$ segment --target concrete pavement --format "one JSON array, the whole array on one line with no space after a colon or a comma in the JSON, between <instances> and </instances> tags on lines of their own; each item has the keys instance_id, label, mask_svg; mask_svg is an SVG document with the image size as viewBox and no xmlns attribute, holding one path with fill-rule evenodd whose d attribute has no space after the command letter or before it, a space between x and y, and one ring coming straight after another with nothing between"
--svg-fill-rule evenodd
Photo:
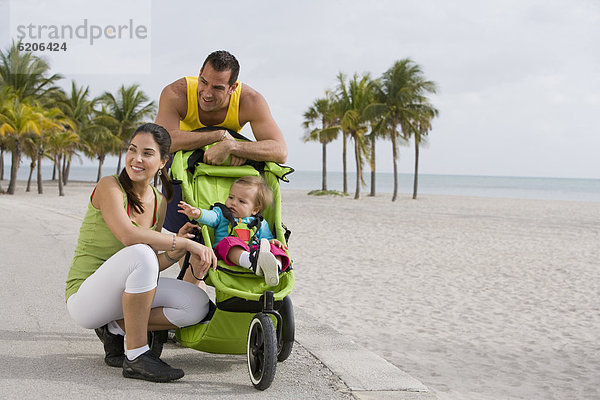
<instances>
[{"instance_id":1,"label":"concrete pavement","mask_svg":"<svg viewBox=\"0 0 600 400\"><path fill-rule=\"evenodd\" d=\"M378 356L351 341L301 307L296 307L296 341L293 352L286 362L278 364L276 376L272 386L264 392L255 390L249 380L245 356L213 355L179 347L169 343L164 346L163 358L173 366L184 369L186 376L176 383L160 384L121 378L121 370L104 365L102 346L93 331L80 328L68 317L64 302L64 283L81 222L81 213L71 211L68 207L54 208L43 201L44 195L37 198L0 195L0 256L2 289L0 293L3 326L0 332L0 397L7 399L55 398L72 399L127 399L158 398L170 399L201 398L221 399L240 398L315 399L435 399L435 395L421 383Z\"/></svg>"}]
</instances>

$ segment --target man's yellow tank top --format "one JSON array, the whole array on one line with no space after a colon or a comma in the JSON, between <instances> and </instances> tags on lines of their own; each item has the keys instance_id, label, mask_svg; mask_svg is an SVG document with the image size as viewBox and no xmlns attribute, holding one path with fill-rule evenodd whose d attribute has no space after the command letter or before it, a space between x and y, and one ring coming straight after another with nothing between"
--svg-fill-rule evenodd
<instances>
[{"instance_id":1,"label":"man's yellow tank top","mask_svg":"<svg viewBox=\"0 0 600 400\"><path fill-rule=\"evenodd\" d=\"M185 77L187 85L187 113L185 119L180 121L179 128L180 130L191 131L205 127L199 120L198 109L198 97L197 93L198 83L198 77ZM238 84L235 90L230 97L230 100L226 116L223 122L215 126L224 127L235 131L239 133L242 128L239 123L239 103L242 85L238 80Z\"/></svg>"}]
</instances>

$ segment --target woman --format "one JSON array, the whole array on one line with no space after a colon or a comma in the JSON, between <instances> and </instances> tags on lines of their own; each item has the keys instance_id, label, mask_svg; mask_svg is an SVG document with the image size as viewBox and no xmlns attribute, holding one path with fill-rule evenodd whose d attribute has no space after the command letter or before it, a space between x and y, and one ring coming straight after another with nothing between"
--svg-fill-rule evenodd
<instances>
[{"instance_id":1,"label":"woman","mask_svg":"<svg viewBox=\"0 0 600 400\"><path fill-rule=\"evenodd\" d=\"M188 223L176 235L161 233L167 203L161 193L150 184L158 172L169 198L173 191L164 168L169 156L170 136L164 128L151 122L138 127L131 138L125 160L125 167L119 176L109 176L101 178L89 199L88 210L83 221L74 257L68 276L66 294L68 313L83 328L94 329L104 344L107 365L123 368L123 376L159 382L173 381L184 376L183 371L171 367L149 351L147 331L172 329L197 323L207 314L209 300L205 292L194 284L174 279L159 277L159 271L168 268L188 250L191 254L190 263L203 275L211 267L216 269L216 257L211 249L189 239L193 225ZM156 251L165 251L157 255Z\"/></svg>"}]
</instances>

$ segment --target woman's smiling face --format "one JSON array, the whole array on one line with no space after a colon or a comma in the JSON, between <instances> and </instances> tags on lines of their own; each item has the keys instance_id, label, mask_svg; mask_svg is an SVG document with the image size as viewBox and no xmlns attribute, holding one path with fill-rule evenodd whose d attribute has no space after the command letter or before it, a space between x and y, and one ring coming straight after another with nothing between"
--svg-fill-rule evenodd
<instances>
[{"instance_id":1,"label":"woman's smiling face","mask_svg":"<svg viewBox=\"0 0 600 400\"><path fill-rule=\"evenodd\" d=\"M152 134L141 132L134 137L131 141L125 159L125 168L132 182L141 182L153 179L158 170L162 168L165 163L161 160L159 147Z\"/></svg>"}]
</instances>

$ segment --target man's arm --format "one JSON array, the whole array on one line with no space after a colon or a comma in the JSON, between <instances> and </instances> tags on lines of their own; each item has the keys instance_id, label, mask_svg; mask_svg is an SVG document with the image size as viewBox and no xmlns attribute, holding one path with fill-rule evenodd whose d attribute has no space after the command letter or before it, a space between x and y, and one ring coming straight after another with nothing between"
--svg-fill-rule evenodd
<instances>
[{"instance_id":1,"label":"man's arm","mask_svg":"<svg viewBox=\"0 0 600 400\"><path fill-rule=\"evenodd\" d=\"M283 134L271 114L268 104L262 95L247 85L242 86L242 93L240 101L240 121L247 121L250 123L256 142L249 142L229 140L224 140L210 148L206 151L204 161L210 164L221 165L230 154L244 159L251 159L257 161L271 161L281 163L285 163L287 159L287 146L284 139Z\"/></svg>"},{"instance_id":2,"label":"man's arm","mask_svg":"<svg viewBox=\"0 0 600 400\"><path fill-rule=\"evenodd\" d=\"M179 122L184 119L187 112L187 87L185 77L166 86L161 93L158 112L154 122L166 128L171 137L171 152L175 152L179 150L193 150L215 142L221 140L223 130L207 131L200 135L196 132L183 131L179 129Z\"/></svg>"}]
</instances>

